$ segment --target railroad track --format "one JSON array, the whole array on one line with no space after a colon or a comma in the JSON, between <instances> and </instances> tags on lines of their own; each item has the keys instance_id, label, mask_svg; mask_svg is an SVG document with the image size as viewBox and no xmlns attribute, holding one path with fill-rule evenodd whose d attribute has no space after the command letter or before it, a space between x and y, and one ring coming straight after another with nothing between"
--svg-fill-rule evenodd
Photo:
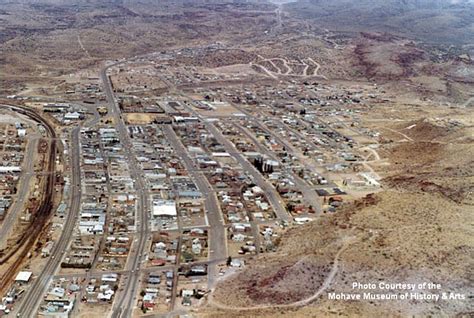
<instances>
[{"instance_id":1,"label":"railroad track","mask_svg":"<svg viewBox=\"0 0 474 318\"><path fill-rule=\"evenodd\" d=\"M29 227L16 242L15 247L0 259L0 265L4 264L14 256L17 258L8 269L2 274L0 284L0 292L3 292L9 285L20 266L27 257L30 250L41 233L49 217L53 207L53 199L55 180L55 173L50 173L46 175L46 182L41 203L35 213ZM38 114L33 110L29 108L21 106L5 105L0 105L0 107L9 109L18 113L25 115L34 121L43 125L51 140L48 164L46 172L55 172L56 150L56 134L52 126Z\"/></svg>"}]
</instances>

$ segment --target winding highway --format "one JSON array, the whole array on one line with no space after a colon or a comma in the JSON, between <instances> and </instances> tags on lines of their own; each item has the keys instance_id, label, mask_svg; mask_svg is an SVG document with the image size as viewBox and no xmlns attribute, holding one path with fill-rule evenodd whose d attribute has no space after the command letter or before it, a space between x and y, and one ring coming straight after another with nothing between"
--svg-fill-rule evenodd
<instances>
[{"instance_id":1,"label":"winding highway","mask_svg":"<svg viewBox=\"0 0 474 318\"><path fill-rule=\"evenodd\" d=\"M34 317L38 309L42 297L46 292L49 284L52 278L57 271L63 256L68 248L70 244L77 219L79 215L81 200L81 186L80 145L80 134L81 126L77 126L71 132L71 139L69 156L71 171L71 190L69 211L66 215L65 221L61 235L52 250L51 255L46 264L43 270L33 282L30 288L20 302L17 311L17 317ZM101 119L96 115L93 120L86 122L88 126L94 125Z\"/></svg>"},{"instance_id":2,"label":"winding highway","mask_svg":"<svg viewBox=\"0 0 474 318\"><path fill-rule=\"evenodd\" d=\"M326 277L321 286L310 296L301 300L286 304L267 304L245 307L235 307L227 305L220 303L214 299L212 294L209 295L209 304L218 308L226 310L239 311L249 311L267 309L284 308L288 308L305 306L311 303L317 299L330 287L334 280L338 272L339 267L339 263L341 259L341 255L346 251L349 246L357 241L357 236L352 236L344 238L342 245L335 255L333 260L331 263L331 269L329 273ZM298 261L304 260L304 256L303 258Z\"/></svg>"},{"instance_id":3,"label":"winding highway","mask_svg":"<svg viewBox=\"0 0 474 318\"><path fill-rule=\"evenodd\" d=\"M33 282L32 285L20 301L17 311L17 317L33 317L36 313L40 301L60 263L61 257L68 245L74 226L79 208L80 198L80 191L74 184L80 184L80 174L77 170L73 170L72 181L73 179L71 205L70 210L66 217L65 223L60 238L53 248L51 255L46 265L42 271ZM54 187L54 183L55 173L48 174L48 180L42 204L37 212L41 218L42 222L38 222L33 229L29 232L31 239L36 239L37 235L34 231L42 229L49 216L53 207L52 203ZM43 125L53 141L51 145L49 163L47 171L51 172L55 172L56 148L55 143L56 135L53 128L33 110L24 107L5 105L13 110L31 117L35 121L39 122ZM73 169L79 169L79 149L73 146L71 157ZM73 142L73 145L78 145L78 141L79 127L73 131L73 139L75 138L77 142ZM79 190L79 196L73 194ZM23 259L19 257L19 262Z\"/></svg>"}]
</instances>

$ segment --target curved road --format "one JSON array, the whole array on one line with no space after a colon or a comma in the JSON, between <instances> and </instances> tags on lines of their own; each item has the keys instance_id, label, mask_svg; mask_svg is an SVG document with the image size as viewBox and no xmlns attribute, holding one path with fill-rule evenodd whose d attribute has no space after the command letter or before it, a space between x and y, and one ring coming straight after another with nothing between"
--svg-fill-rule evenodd
<instances>
[{"instance_id":1,"label":"curved road","mask_svg":"<svg viewBox=\"0 0 474 318\"><path fill-rule=\"evenodd\" d=\"M42 297L47 290L49 283L60 264L62 257L69 245L80 209L81 195L80 153L79 146L79 142L80 126L73 129L72 133L70 157L72 173L71 184L71 204L63 228L60 238L56 243L52 251L51 256L43 270L34 282L32 286L23 298L23 302L20 304L17 317L34 317L36 313Z\"/></svg>"},{"instance_id":2,"label":"curved road","mask_svg":"<svg viewBox=\"0 0 474 318\"><path fill-rule=\"evenodd\" d=\"M70 151L71 181L71 191L69 211L67 214L60 238L54 246L50 257L42 272L38 276L30 288L21 300L19 304L17 315L19 317L33 317L36 313L42 297L47 290L50 281L57 270L60 264L62 257L69 246L73 233L74 227L80 211L81 195L80 144L80 135L81 125L72 130L71 135ZM96 113L94 117L91 121L87 122L87 126L95 125L101 118Z\"/></svg>"},{"instance_id":3,"label":"curved road","mask_svg":"<svg viewBox=\"0 0 474 318\"><path fill-rule=\"evenodd\" d=\"M349 246L353 241L349 239L348 241L345 241L343 245L339 250L335 256L331 270L329 274L326 278L321 287L311 296L301 300L291 303L287 304L267 305L260 305L249 307L234 307L222 304L214 300L211 293L209 299L209 304L221 309L239 311L248 311L262 309L288 308L305 306L317 299L332 283L338 271L340 256Z\"/></svg>"}]
</instances>

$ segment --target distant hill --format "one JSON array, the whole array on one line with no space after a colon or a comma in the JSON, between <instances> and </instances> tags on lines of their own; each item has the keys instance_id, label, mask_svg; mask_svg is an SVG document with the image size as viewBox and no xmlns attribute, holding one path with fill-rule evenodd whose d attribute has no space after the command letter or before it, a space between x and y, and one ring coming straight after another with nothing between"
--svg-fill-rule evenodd
<instances>
[{"instance_id":1,"label":"distant hill","mask_svg":"<svg viewBox=\"0 0 474 318\"><path fill-rule=\"evenodd\" d=\"M356 1L348 0L303 0L286 4L285 9L298 17L311 20L317 25L326 28L339 31L370 31L387 32L430 43L453 44L474 44L474 1L470 0L363 0Z\"/></svg>"}]
</instances>

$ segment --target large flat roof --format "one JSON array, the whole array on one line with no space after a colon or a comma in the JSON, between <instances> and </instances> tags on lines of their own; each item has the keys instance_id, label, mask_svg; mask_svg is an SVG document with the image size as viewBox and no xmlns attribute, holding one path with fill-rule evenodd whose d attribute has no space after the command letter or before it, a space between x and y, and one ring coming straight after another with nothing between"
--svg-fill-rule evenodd
<instances>
[{"instance_id":1,"label":"large flat roof","mask_svg":"<svg viewBox=\"0 0 474 318\"><path fill-rule=\"evenodd\" d=\"M17 166L0 166L0 172L19 172L21 171L21 167Z\"/></svg>"},{"instance_id":2,"label":"large flat roof","mask_svg":"<svg viewBox=\"0 0 474 318\"><path fill-rule=\"evenodd\" d=\"M22 271L20 271L17 276L16 275L15 281L28 282L32 275L32 272Z\"/></svg>"},{"instance_id":3,"label":"large flat roof","mask_svg":"<svg viewBox=\"0 0 474 318\"><path fill-rule=\"evenodd\" d=\"M177 214L176 205L175 201L171 200L154 200L153 203L153 215L156 216L176 216Z\"/></svg>"}]
</instances>

